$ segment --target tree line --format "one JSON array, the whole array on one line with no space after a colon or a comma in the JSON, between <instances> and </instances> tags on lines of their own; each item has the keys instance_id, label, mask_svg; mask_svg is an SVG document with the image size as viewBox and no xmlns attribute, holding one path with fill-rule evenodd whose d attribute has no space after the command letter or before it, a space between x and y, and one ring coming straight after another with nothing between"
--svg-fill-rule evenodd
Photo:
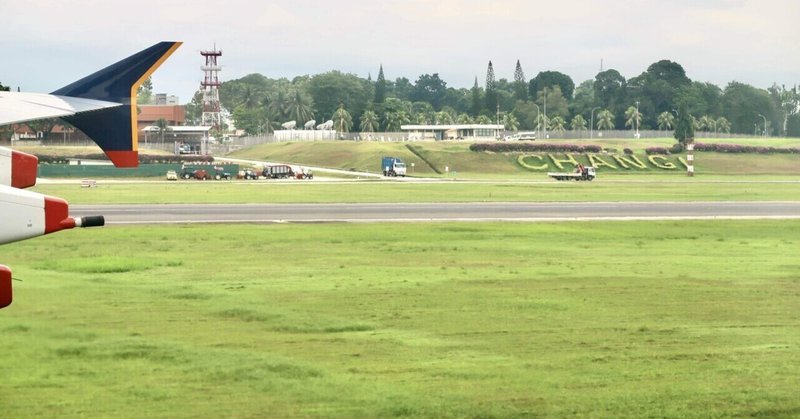
<instances>
[{"instance_id":1,"label":"tree line","mask_svg":"<svg viewBox=\"0 0 800 419\"><path fill-rule=\"evenodd\" d=\"M496 78L492 62L488 63L485 81L481 87L477 76L471 89L450 87L437 73L420 75L414 82L405 77L387 80L381 65L376 80L338 71L287 78L274 79L255 74L224 82L220 89L221 104L231 112L237 127L251 134L266 133L278 128L282 122L294 120L300 128L308 121L322 122L332 120L336 130L370 132L399 131L402 124L502 123L509 130L546 129L552 131L602 129L674 130L682 106L686 108L695 131L763 135L764 131L771 136L800 136L800 95L797 88L774 85L765 90L732 80L724 89L713 84L690 80L680 64L667 60L662 60L652 64L639 76L627 79L614 69L605 70L576 86L571 77L558 71L542 71L528 81L518 60L512 80ZM187 117L199 120L201 96L199 92L187 107Z\"/></svg>"}]
</instances>

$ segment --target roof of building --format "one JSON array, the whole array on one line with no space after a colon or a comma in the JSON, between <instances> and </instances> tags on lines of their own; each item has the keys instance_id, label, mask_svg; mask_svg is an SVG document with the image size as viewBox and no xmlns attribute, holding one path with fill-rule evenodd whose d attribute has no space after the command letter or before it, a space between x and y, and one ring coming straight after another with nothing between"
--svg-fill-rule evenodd
<instances>
[{"instance_id":1,"label":"roof of building","mask_svg":"<svg viewBox=\"0 0 800 419\"><path fill-rule=\"evenodd\" d=\"M178 133L180 132L184 133L191 132L207 132L213 127L209 126L168 126L167 129L169 131ZM142 131L153 132L158 132L160 129L156 126L148 126L144 128L143 127Z\"/></svg>"},{"instance_id":2,"label":"roof of building","mask_svg":"<svg viewBox=\"0 0 800 419\"><path fill-rule=\"evenodd\" d=\"M141 105L137 107L140 111L136 119L141 122L154 121L161 119L181 123L185 121L185 108L181 105Z\"/></svg>"},{"instance_id":3,"label":"roof of building","mask_svg":"<svg viewBox=\"0 0 800 419\"><path fill-rule=\"evenodd\" d=\"M418 131L422 130L427 131L437 131L458 130L481 129L485 129L500 130L504 129L504 125L500 124L454 124L452 125L402 125L400 130L414 130Z\"/></svg>"}]
</instances>

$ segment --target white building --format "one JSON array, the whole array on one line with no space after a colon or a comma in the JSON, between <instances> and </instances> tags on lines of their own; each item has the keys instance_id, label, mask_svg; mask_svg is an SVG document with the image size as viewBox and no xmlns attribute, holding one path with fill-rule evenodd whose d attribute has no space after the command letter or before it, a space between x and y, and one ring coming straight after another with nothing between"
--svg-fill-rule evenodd
<instances>
[{"instance_id":1,"label":"white building","mask_svg":"<svg viewBox=\"0 0 800 419\"><path fill-rule=\"evenodd\" d=\"M503 124L456 124L454 125L402 125L401 130L408 133L409 140L439 140L462 139L494 139L500 137L505 129Z\"/></svg>"}]
</instances>

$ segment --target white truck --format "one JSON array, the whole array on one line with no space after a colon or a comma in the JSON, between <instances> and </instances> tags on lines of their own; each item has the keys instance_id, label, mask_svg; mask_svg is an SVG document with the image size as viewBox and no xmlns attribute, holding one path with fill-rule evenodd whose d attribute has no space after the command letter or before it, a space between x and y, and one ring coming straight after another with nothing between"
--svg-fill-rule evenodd
<instances>
[{"instance_id":1,"label":"white truck","mask_svg":"<svg viewBox=\"0 0 800 419\"><path fill-rule=\"evenodd\" d=\"M393 157L383 157L381 167L382 165L383 176L399 176L406 177L406 165L401 159Z\"/></svg>"}]
</instances>

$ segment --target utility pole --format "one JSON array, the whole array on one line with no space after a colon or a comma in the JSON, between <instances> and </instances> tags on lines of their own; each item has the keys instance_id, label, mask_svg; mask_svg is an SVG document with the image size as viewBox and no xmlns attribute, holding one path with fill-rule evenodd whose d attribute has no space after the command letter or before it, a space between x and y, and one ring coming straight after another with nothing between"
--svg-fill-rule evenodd
<instances>
[{"instance_id":1,"label":"utility pole","mask_svg":"<svg viewBox=\"0 0 800 419\"><path fill-rule=\"evenodd\" d=\"M636 109L635 120L636 132L635 136L638 140L640 136L639 131L639 101L636 101Z\"/></svg>"},{"instance_id":2,"label":"utility pole","mask_svg":"<svg viewBox=\"0 0 800 419\"><path fill-rule=\"evenodd\" d=\"M500 119L499 100L496 106L496 124L499 125L500 125ZM501 138L500 130L498 129L496 132L496 138Z\"/></svg>"},{"instance_id":3,"label":"utility pole","mask_svg":"<svg viewBox=\"0 0 800 419\"><path fill-rule=\"evenodd\" d=\"M543 139L547 139L547 116L546 111L547 93L547 89L546 86L543 90L544 94L543 93L544 103L544 111L543 113L544 117L543 121L544 125L544 130Z\"/></svg>"}]
</instances>

